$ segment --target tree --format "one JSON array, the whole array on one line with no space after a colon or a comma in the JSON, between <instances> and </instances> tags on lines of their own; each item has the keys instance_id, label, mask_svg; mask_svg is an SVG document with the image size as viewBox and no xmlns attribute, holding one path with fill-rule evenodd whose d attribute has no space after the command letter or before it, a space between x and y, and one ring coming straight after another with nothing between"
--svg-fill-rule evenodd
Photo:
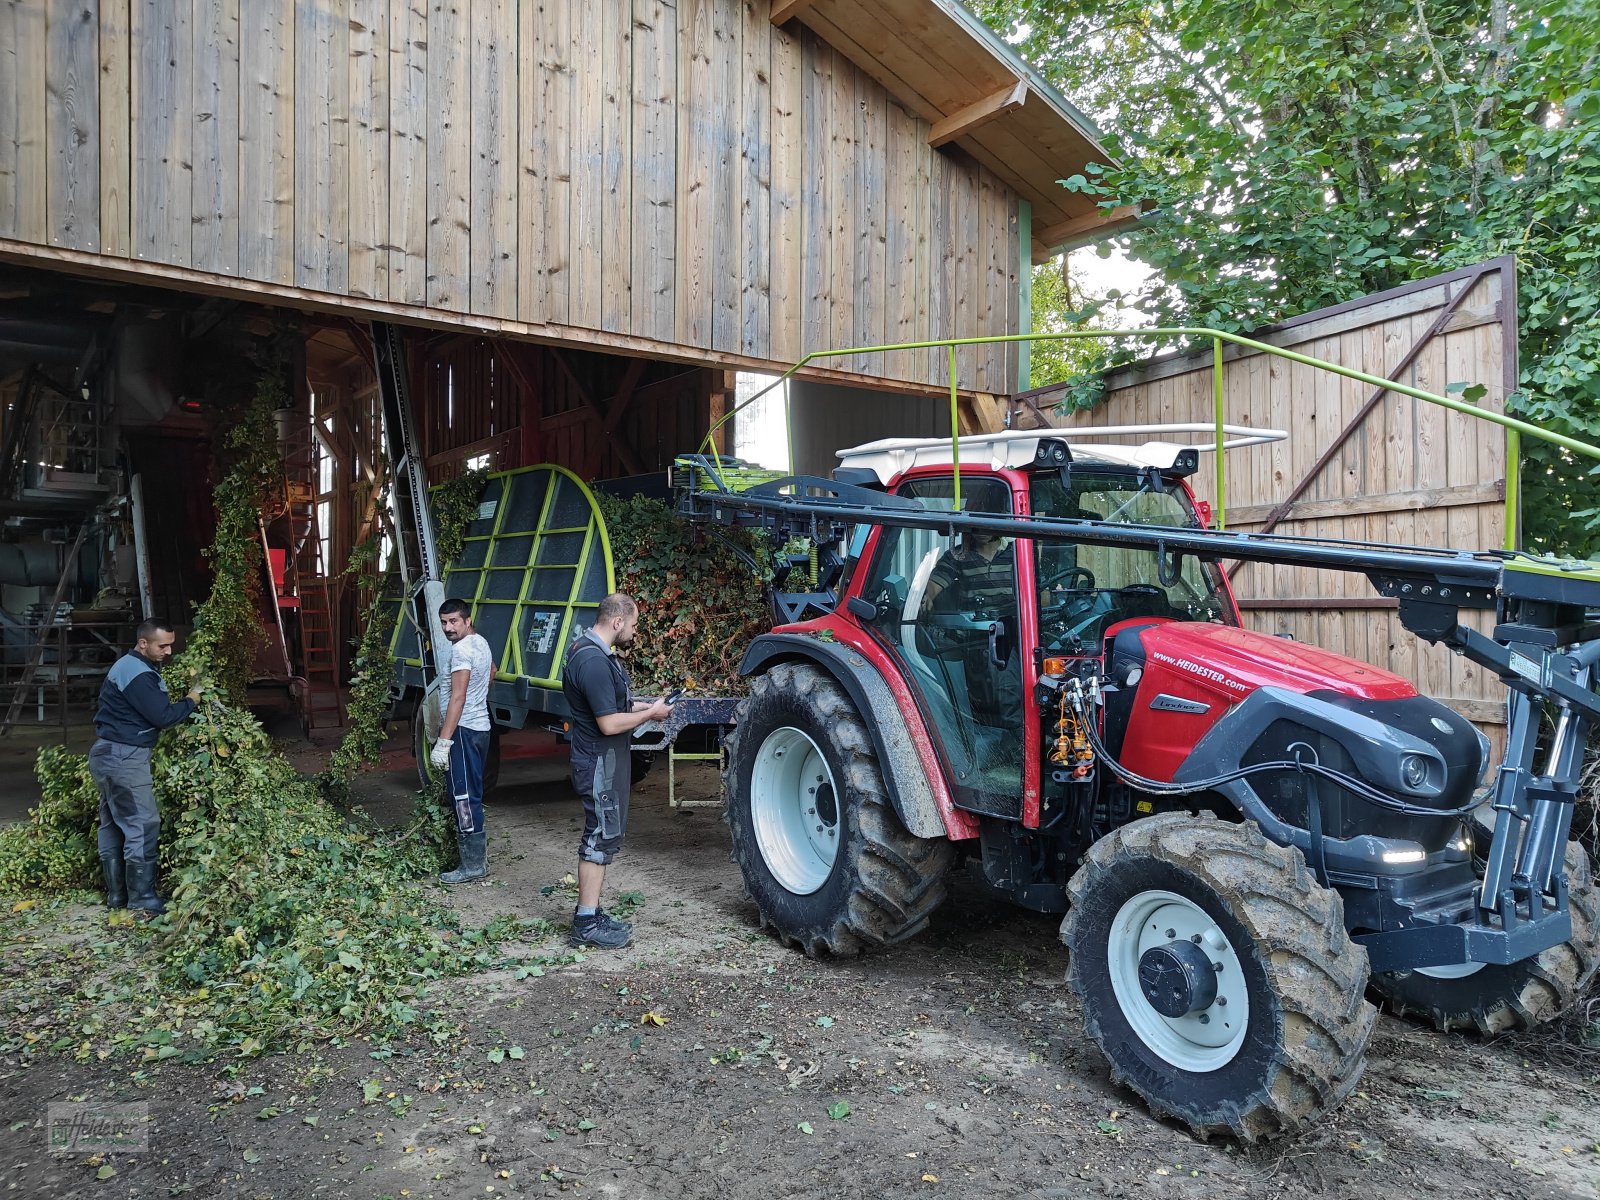
<instances>
[{"instance_id":1,"label":"tree","mask_svg":"<svg viewBox=\"0 0 1600 1200\"><path fill-rule=\"evenodd\" d=\"M1244 330L1503 253L1518 255L1521 385L1508 404L1528 420L1591 441L1600 441L1600 0L1156 0L985 0L978 9L1050 78L1101 120L1118 165L1100 165L1063 183L1110 206L1138 201L1153 205L1152 215L1121 242L1157 273L1134 302L1161 321ZM1600 489L1593 465L1540 444L1524 446L1527 542L1537 549L1600 554Z\"/></svg>"}]
</instances>

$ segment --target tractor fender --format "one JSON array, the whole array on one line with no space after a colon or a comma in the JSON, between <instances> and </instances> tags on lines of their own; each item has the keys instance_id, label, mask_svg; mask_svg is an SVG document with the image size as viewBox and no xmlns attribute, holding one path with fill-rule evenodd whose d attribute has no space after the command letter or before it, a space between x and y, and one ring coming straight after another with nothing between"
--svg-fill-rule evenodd
<instances>
[{"instance_id":1,"label":"tractor fender","mask_svg":"<svg viewBox=\"0 0 1600 1200\"><path fill-rule=\"evenodd\" d=\"M849 646L800 634L771 633L758 636L748 648L740 665L741 676L755 675L777 662L801 659L816 663L843 687L860 713L872 739L892 807L908 832L921 838L946 838L949 834L905 718L891 690L877 669Z\"/></svg>"}]
</instances>

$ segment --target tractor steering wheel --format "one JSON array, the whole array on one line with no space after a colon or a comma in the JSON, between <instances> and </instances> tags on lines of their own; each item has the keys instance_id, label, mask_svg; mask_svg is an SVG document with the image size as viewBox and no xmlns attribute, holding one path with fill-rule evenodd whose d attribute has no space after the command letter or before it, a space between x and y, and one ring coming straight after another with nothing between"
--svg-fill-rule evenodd
<instances>
[{"instance_id":1,"label":"tractor steering wheel","mask_svg":"<svg viewBox=\"0 0 1600 1200\"><path fill-rule=\"evenodd\" d=\"M1070 592L1095 591L1097 586L1094 575L1084 567L1072 566L1056 572L1038 585L1041 591L1048 591L1070 580L1081 578L1084 582L1081 586L1069 586L1066 590Z\"/></svg>"}]
</instances>

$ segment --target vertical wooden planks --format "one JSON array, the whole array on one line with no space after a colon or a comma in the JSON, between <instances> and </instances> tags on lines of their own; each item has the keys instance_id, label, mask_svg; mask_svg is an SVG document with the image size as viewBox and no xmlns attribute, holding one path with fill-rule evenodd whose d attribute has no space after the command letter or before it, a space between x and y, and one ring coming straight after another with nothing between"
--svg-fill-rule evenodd
<instances>
[{"instance_id":1,"label":"vertical wooden planks","mask_svg":"<svg viewBox=\"0 0 1600 1200\"><path fill-rule=\"evenodd\" d=\"M632 235L631 306L632 331L638 336L671 340L675 332L678 145L676 127L677 94L678 9L662 0L633 0L633 88L631 222Z\"/></svg>"},{"instance_id":2,"label":"vertical wooden planks","mask_svg":"<svg viewBox=\"0 0 1600 1200\"><path fill-rule=\"evenodd\" d=\"M545 72L541 55L543 6L533 5L519 11L517 46L519 67L517 85L518 124L517 169L518 193L517 267L517 316L522 321L543 323L548 309L548 283L545 271L544 229L546 205L547 127L542 105ZM531 414L537 411L537 397L523 396Z\"/></svg>"},{"instance_id":3,"label":"vertical wooden planks","mask_svg":"<svg viewBox=\"0 0 1600 1200\"><path fill-rule=\"evenodd\" d=\"M572 0L547 0L535 9L538 17L536 43L541 79L543 139L545 154L545 215L543 241L545 319L560 325L570 321L571 275L570 239L573 201L573 122L575 118L575 71L571 13Z\"/></svg>"},{"instance_id":4,"label":"vertical wooden planks","mask_svg":"<svg viewBox=\"0 0 1600 1200\"><path fill-rule=\"evenodd\" d=\"M130 186L131 161L130 68L130 0L100 0L98 61L99 79L99 196L98 215L101 253L125 257L131 253ZM5 121L0 112L0 160L5 156ZM0 71L0 109L3 105L6 86ZM5 179L0 178L0 207L6 193ZM4 65L4 39L0 37L0 65ZM4 21L4 10L0 8L0 21Z\"/></svg>"},{"instance_id":5,"label":"vertical wooden planks","mask_svg":"<svg viewBox=\"0 0 1600 1200\"><path fill-rule=\"evenodd\" d=\"M573 75L575 103L570 129L571 144L570 267L570 310L566 322L579 327L596 330L601 326L603 275L603 241L614 234L604 228L604 177L603 114L605 86L602 48L603 10L609 5L580 2L572 8Z\"/></svg>"},{"instance_id":6,"label":"vertical wooden planks","mask_svg":"<svg viewBox=\"0 0 1600 1200\"><path fill-rule=\"evenodd\" d=\"M803 355L802 316L804 305L802 254L801 200L804 184L804 93L805 63L801 37L786 27L769 27L772 82L771 169L771 215L769 260L770 282L770 358L790 364Z\"/></svg>"},{"instance_id":7,"label":"vertical wooden planks","mask_svg":"<svg viewBox=\"0 0 1600 1200\"><path fill-rule=\"evenodd\" d=\"M917 244L918 223L919 123L891 98L886 111L886 141L887 183L884 220L885 248L884 288L886 341L898 344L917 340L918 287L919 283ZM915 378L914 357L910 352L894 352L885 357L884 373L891 378Z\"/></svg>"},{"instance_id":8,"label":"vertical wooden planks","mask_svg":"<svg viewBox=\"0 0 1600 1200\"><path fill-rule=\"evenodd\" d=\"M887 339L887 297L886 244L888 151L887 146L888 94L874 80L860 78L856 116L856 143L859 189L855 236L855 283L851 295L855 345L882 345ZM856 356L857 369L875 376L883 374L884 358L883 354Z\"/></svg>"},{"instance_id":9,"label":"vertical wooden planks","mask_svg":"<svg viewBox=\"0 0 1600 1200\"><path fill-rule=\"evenodd\" d=\"M953 336L953 310L954 250L950 230L952 218L952 171L949 156L931 149L929 159L931 169L928 259L930 276L929 299L929 341ZM948 386L949 380L948 355L944 348L934 347L928 351L927 379Z\"/></svg>"},{"instance_id":10,"label":"vertical wooden planks","mask_svg":"<svg viewBox=\"0 0 1600 1200\"><path fill-rule=\"evenodd\" d=\"M287 284L294 282L294 10L292 0L258 0L240 12L240 97L239 272L242 276Z\"/></svg>"},{"instance_id":11,"label":"vertical wooden planks","mask_svg":"<svg viewBox=\"0 0 1600 1200\"><path fill-rule=\"evenodd\" d=\"M631 0L616 0L603 6L601 71L602 93L601 133L602 163L601 228L603 232L600 319L600 328L614 332L629 331L633 305L633 157L632 152L634 32Z\"/></svg>"},{"instance_id":12,"label":"vertical wooden planks","mask_svg":"<svg viewBox=\"0 0 1600 1200\"><path fill-rule=\"evenodd\" d=\"M385 300L389 296L390 63L390 5L388 0L350 0L348 61L349 165L348 287L352 296Z\"/></svg>"},{"instance_id":13,"label":"vertical wooden planks","mask_svg":"<svg viewBox=\"0 0 1600 1200\"><path fill-rule=\"evenodd\" d=\"M826 132L831 160L829 168L835 180L831 213L832 269L832 316L828 347L837 349L856 345L854 321L856 275L861 187L861 171L857 152L859 91L863 81L860 72L846 59L836 54L830 101L829 124ZM859 370L855 356L835 358L829 364L845 370Z\"/></svg>"},{"instance_id":14,"label":"vertical wooden planks","mask_svg":"<svg viewBox=\"0 0 1600 1200\"><path fill-rule=\"evenodd\" d=\"M0 236L44 244L47 240L47 173L46 82L47 32L44 6L37 0L0 0Z\"/></svg>"},{"instance_id":15,"label":"vertical wooden planks","mask_svg":"<svg viewBox=\"0 0 1600 1200\"><path fill-rule=\"evenodd\" d=\"M712 195L716 170L713 101L711 87L715 49L715 0L680 0L677 81L679 104L678 137L678 205L676 279L677 310L675 324L678 344L708 348L712 343L711 247L714 243L715 210Z\"/></svg>"},{"instance_id":16,"label":"vertical wooden planks","mask_svg":"<svg viewBox=\"0 0 1600 1200\"><path fill-rule=\"evenodd\" d=\"M295 166L294 195L296 263L295 278L298 286L343 294L348 284L348 259L348 18L324 5L298 3L295 12Z\"/></svg>"},{"instance_id":17,"label":"vertical wooden planks","mask_svg":"<svg viewBox=\"0 0 1600 1200\"><path fill-rule=\"evenodd\" d=\"M98 23L93 0L50 0L47 21L47 56L46 135L49 152L46 192L49 244L93 252L99 249Z\"/></svg>"},{"instance_id":18,"label":"vertical wooden planks","mask_svg":"<svg viewBox=\"0 0 1600 1200\"><path fill-rule=\"evenodd\" d=\"M427 0L390 0L389 71L388 277L389 300L411 304L428 303L427 225L430 122L429 89L429 36Z\"/></svg>"},{"instance_id":19,"label":"vertical wooden planks","mask_svg":"<svg viewBox=\"0 0 1600 1200\"><path fill-rule=\"evenodd\" d=\"M471 171L470 104L467 76L471 59L465 50L471 36L471 0L431 0L428 15L428 60L427 215L427 302L430 307L464 310L470 305L470 175Z\"/></svg>"},{"instance_id":20,"label":"vertical wooden planks","mask_svg":"<svg viewBox=\"0 0 1600 1200\"><path fill-rule=\"evenodd\" d=\"M164 0L134 0L133 127L137 139L133 155L133 221L135 256L151 261L188 267L190 257L192 89L188 68L192 54L192 18L187 5L175 5Z\"/></svg>"},{"instance_id":21,"label":"vertical wooden planks","mask_svg":"<svg viewBox=\"0 0 1600 1200\"><path fill-rule=\"evenodd\" d=\"M191 265L196 269L235 276L239 269L240 44L238 6L230 0L194 0L194 84L195 123L193 138Z\"/></svg>"},{"instance_id":22,"label":"vertical wooden planks","mask_svg":"<svg viewBox=\"0 0 1600 1200\"><path fill-rule=\"evenodd\" d=\"M516 317L518 296L517 251L518 178L517 173L518 109L516 84L518 65L517 7L514 0L473 0L471 45L472 67L470 111L471 179L470 312L510 319Z\"/></svg>"},{"instance_id":23,"label":"vertical wooden planks","mask_svg":"<svg viewBox=\"0 0 1600 1200\"><path fill-rule=\"evenodd\" d=\"M993 178L986 169L973 164L977 190L974 253L971 274L973 296L971 314L972 326L962 336L984 336L992 332L994 299L994 264L986 232L995 215L996 207ZM974 347L974 385L987 392L995 391L992 376L992 347Z\"/></svg>"},{"instance_id":24,"label":"vertical wooden planks","mask_svg":"<svg viewBox=\"0 0 1600 1200\"><path fill-rule=\"evenodd\" d=\"M802 80L803 173L800 202L803 312L801 318L802 354L826 348L831 340L832 252L830 199L834 182L827 142L834 57L831 49L809 32L799 35L805 53Z\"/></svg>"},{"instance_id":25,"label":"vertical wooden planks","mask_svg":"<svg viewBox=\"0 0 1600 1200\"><path fill-rule=\"evenodd\" d=\"M743 0L711 0L712 36L708 68L709 106L702 129L712 140L710 151L711 224L705 236L706 252L694 268L710 275L711 346L722 352L737 351L741 337L740 300L741 251L740 195L743 178L739 168L740 130L741 14Z\"/></svg>"},{"instance_id":26,"label":"vertical wooden planks","mask_svg":"<svg viewBox=\"0 0 1600 1200\"><path fill-rule=\"evenodd\" d=\"M737 347L743 354L766 357L771 351L773 242L772 237L773 197L773 28L768 19L768 5L757 0L740 0L741 27L739 31L742 54L740 118L736 132L740 146L739 219L742 249L738 309L741 327Z\"/></svg>"},{"instance_id":27,"label":"vertical wooden planks","mask_svg":"<svg viewBox=\"0 0 1600 1200\"><path fill-rule=\"evenodd\" d=\"M964 338L972 337L977 329L978 290L974 280L981 281L981 266L976 262L975 235L979 220L977 179L970 163L950 158L945 162L951 191L945 231L950 247L946 316L949 336ZM974 346L964 346L957 350L958 386L969 388L978 386L977 355Z\"/></svg>"}]
</instances>

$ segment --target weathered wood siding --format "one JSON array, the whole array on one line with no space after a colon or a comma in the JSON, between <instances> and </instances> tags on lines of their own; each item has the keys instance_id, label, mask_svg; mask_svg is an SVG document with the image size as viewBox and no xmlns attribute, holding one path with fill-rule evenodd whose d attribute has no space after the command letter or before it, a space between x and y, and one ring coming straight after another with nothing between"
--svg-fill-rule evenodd
<instances>
[{"instance_id":1,"label":"weathered wood siding","mask_svg":"<svg viewBox=\"0 0 1600 1200\"><path fill-rule=\"evenodd\" d=\"M476 327L632 349L702 353L707 360L790 363L809 349L1015 331L1018 314L1017 198L1002 182L962 153L931 150L928 127L841 55L797 24L774 29L764 0L0 0L0 254L45 247L70 263L188 269L218 280L272 284L276 295L317 305L397 305L428 321L470 319ZM943 355L905 352L836 363L844 369L908 381L946 382ZM1008 347L963 352L960 385L990 393L1012 390L1015 352Z\"/></svg>"},{"instance_id":2,"label":"weathered wood siding","mask_svg":"<svg viewBox=\"0 0 1600 1200\"><path fill-rule=\"evenodd\" d=\"M1260 352L1227 352L1224 371L1227 421L1289 431L1284 442L1231 451L1226 465L1226 520L1233 531L1263 530L1277 507L1302 483L1302 494L1274 525L1278 532L1311 537L1478 549L1503 546L1506 437L1495 425L1387 391L1373 404L1374 387ZM1514 277L1510 260L1500 260L1291 321L1258 339L1437 394L1482 385L1481 408L1499 413L1515 380ZM1498 741L1503 734L1504 687L1482 668L1403 630L1393 601L1380 598L1363 575L1242 563L1232 579L1249 625L1391 669L1476 722ZM1059 422L1064 428L1212 420L1213 407L1210 353L1194 358L1159 360L1111 376L1105 406ZM1214 499L1213 457L1206 452L1191 483L1200 499ZM1467 623L1488 632L1493 614L1468 614Z\"/></svg>"}]
</instances>

